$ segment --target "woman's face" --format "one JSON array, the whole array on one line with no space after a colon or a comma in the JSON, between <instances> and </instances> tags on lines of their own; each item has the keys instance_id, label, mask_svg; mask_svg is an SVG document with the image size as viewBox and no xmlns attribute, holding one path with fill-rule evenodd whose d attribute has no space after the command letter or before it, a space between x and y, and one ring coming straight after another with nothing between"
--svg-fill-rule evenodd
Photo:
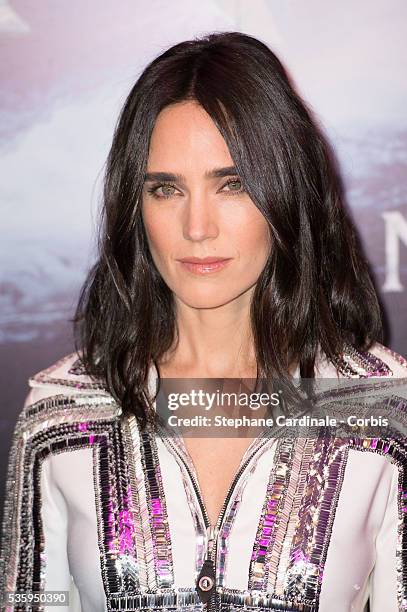
<instances>
[{"instance_id":1,"label":"woman's face","mask_svg":"<svg viewBox=\"0 0 407 612\"><path fill-rule=\"evenodd\" d=\"M214 308L236 300L245 301L249 296L266 262L270 249L270 242L267 222L244 190L236 171L226 143L210 117L197 102L189 101L166 107L158 116L152 134L142 201L142 215L152 256L156 266L168 286L180 301L193 308ZM187 263L190 258L209 258L227 260L222 263Z\"/></svg>"}]
</instances>

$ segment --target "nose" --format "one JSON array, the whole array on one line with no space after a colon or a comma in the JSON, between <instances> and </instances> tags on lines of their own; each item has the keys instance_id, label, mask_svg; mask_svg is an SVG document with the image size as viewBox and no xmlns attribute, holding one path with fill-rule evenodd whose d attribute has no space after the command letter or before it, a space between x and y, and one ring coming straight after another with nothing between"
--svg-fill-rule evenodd
<instances>
[{"instance_id":1,"label":"nose","mask_svg":"<svg viewBox=\"0 0 407 612\"><path fill-rule=\"evenodd\" d=\"M186 240L195 241L202 241L206 239L214 238L218 235L219 231L216 212L210 202L210 198L206 197L204 193L191 193L183 212L183 235Z\"/></svg>"}]
</instances>

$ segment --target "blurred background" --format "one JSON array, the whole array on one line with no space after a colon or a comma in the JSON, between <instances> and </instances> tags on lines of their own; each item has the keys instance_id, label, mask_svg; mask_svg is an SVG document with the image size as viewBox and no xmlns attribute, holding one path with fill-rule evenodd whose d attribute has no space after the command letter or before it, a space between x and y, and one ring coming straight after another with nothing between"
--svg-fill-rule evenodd
<instances>
[{"instance_id":1,"label":"blurred background","mask_svg":"<svg viewBox=\"0 0 407 612\"><path fill-rule=\"evenodd\" d=\"M373 270L386 317L387 345L407 356L407 151L407 80L407 39L405 32L407 5L403 0L369 0L333 2L322 0L208 0L204 2L181 0L120 0L55 2L51 0L0 0L1 141L0 316L1 403L0 420L0 509L12 430L28 390L27 378L73 350L71 323L79 289L95 256L95 230L101 190L101 178L117 115L129 90L146 63L174 43L211 31L238 30L254 35L270 46L284 63L303 98L308 102L336 151L347 192L347 200Z\"/></svg>"}]
</instances>

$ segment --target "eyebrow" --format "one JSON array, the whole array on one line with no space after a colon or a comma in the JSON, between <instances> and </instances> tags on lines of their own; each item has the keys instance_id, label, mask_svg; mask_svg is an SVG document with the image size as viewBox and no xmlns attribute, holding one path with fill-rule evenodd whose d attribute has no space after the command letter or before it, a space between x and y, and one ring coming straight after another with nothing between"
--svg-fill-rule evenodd
<instances>
[{"instance_id":1,"label":"eyebrow","mask_svg":"<svg viewBox=\"0 0 407 612\"><path fill-rule=\"evenodd\" d=\"M176 182L180 184L185 184L186 180L184 175L175 173L159 172L150 172L145 174L144 180L145 182L160 181L167 181ZM234 176L238 174L235 166L231 166L227 167L215 168L205 172L204 176L206 179L221 178L229 176Z\"/></svg>"}]
</instances>

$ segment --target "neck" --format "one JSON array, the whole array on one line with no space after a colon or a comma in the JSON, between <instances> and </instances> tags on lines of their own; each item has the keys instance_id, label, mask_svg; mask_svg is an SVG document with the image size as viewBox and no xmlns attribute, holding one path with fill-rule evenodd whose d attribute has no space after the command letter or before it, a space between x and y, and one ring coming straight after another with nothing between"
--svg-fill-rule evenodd
<instances>
[{"instance_id":1,"label":"neck","mask_svg":"<svg viewBox=\"0 0 407 612\"><path fill-rule=\"evenodd\" d=\"M256 363L254 347L250 324L248 299L239 301L235 300L221 307L209 308L192 308L178 301L177 306L177 323L179 334L179 341L177 346L172 349L165 355L160 364L160 369L163 376L182 377L204 377L213 378L256 377Z\"/></svg>"}]
</instances>

